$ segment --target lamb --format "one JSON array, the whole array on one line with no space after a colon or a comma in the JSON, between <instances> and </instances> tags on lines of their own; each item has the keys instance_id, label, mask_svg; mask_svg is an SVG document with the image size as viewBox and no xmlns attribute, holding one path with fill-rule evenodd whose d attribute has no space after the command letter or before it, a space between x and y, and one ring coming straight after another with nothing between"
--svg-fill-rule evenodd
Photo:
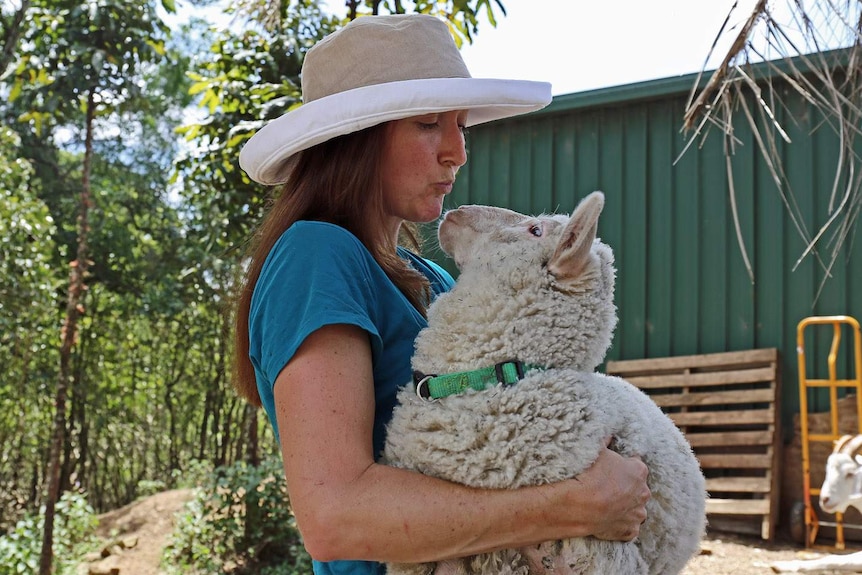
<instances>
[{"instance_id":1,"label":"lamb","mask_svg":"<svg viewBox=\"0 0 862 575\"><path fill-rule=\"evenodd\" d=\"M845 435L836 441L832 452L826 461L826 474L820 490L819 500L821 509L828 513L843 513L851 506L862 511L862 435ZM844 555L828 555L816 559L804 560L779 561L771 564L772 572L801 572L826 570L852 572L862 572L862 551Z\"/></svg>"},{"instance_id":2,"label":"lamb","mask_svg":"<svg viewBox=\"0 0 862 575\"><path fill-rule=\"evenodd\" d=\"M389 573L400 575L435 573L515 574L560 573L592 575L672 575L680 572L698 548L705 530L705 482L698 463L682 433L648 396L624 380L595 372L610 345L617 318L613 298L615 273L612 249L596 238L598 219L604 205L604 194L596 191L581 201L574 214L531 217L493 206L466 206L447 212L438 229L440 247L453 258L461 273L453 289L437 298L428 311L428 327L418 335L413 362L418 384L400 390L383 457L389 464L468 485L487 488L512 488L553 482L578 475L593 463L608 436L614 436L614 448L624 455L639 455L648 467L652 496L647 506L648 517L635 542L612 542L589 538L547 542L535 548L513 549L435 564L390 564ZM481 373L491 374L492 381L521 379L514 384L476 384ZM431 374L457 374L436 378Z\"/></svg>"}]
</instances>

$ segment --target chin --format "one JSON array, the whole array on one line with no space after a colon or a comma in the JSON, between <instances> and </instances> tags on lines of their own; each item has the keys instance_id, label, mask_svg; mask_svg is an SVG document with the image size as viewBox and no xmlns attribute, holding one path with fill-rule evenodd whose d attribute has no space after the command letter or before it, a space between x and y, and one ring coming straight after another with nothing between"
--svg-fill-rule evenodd
<instances>
[{"instance_id":1,"label":"chin","mask_svg":"<svg viewBox=\"0 0 862 575\"><path fill-rule=\"evenodd\" d=\"M413 223L422 224L435 222L442 216L442 204L433 209L425 210L416 214L410 219Z\"/></svg>"}]
</instances>

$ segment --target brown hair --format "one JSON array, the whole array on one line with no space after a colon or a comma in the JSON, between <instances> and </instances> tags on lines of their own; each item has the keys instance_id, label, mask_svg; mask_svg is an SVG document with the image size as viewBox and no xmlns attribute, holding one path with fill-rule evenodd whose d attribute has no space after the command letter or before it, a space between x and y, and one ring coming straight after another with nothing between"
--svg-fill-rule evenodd
<instances>
[{"instance_id":1,"label":"brown hair","mask_svg":"<svg viewBox=\"0 0 862 575\"><path fill-rule=\"evenodd\" d=\"M429 292L428 280L399 257L385 227L380 169L381 158L387 123L335 138L301 152L288 180L277 195L251 242L248 250L249 266L238 293L235 316L234 386L238 394L257 407L261 405L253 367L249 357L249 317L252 295L266 257L280 236L295 222L301 220L315 220L329 222L346 228L363 243L388 276L418 310L424 314ZM411 223L401 226L402 238L412 249L419 250L418 235Z\"/></svg>"}]
</instances>

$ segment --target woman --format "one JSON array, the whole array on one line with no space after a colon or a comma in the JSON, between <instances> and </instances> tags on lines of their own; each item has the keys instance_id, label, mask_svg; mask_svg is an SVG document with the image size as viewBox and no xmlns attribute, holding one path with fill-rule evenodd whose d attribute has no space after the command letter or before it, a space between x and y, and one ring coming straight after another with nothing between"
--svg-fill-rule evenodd
<instances>
[{"instance_id":1,"label":"woman","mask_svg":"<svg viewBox=\"0 0 862 575\"><path fill-rule=\"evenodd\" d=\"M553 485L502 491L473 489L377 463L398 387L410 381L413 338L425 324L424 310L435 295L451 287L452 279L443 269L399 246L399 238L412 239L410 223L435 221L466 157L464 127L539 109L551 100L547 83L471 79L445 23L428 15L363 16L320 42L307 53L302 73L304 104L267 125L247 143L239 159L244 170L259 183L285 185L260 229L237 313L237 379L239 392L253 403L264 406L280 442L290 498L305 545L315 561L315 573L381 573L381 562L425 562L567 537L590 535L624 541L637 536L649 495L644 464L605 449L591 469L579 477Z\"/></svg>"}]
</instances>

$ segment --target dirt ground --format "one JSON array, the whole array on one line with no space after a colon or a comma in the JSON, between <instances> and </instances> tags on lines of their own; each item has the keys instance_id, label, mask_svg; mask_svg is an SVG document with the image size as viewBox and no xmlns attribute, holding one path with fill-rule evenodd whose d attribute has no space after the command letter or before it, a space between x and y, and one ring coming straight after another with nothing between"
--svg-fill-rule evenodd
<instances>
[{"instance_id":1,"label":"dirt ground","mask_svg":"<svg viewBox=\"0 0 862 575\"><path fill-rule=\"evenodd\" d=\"M159 564L162 551L173 528L175 515L191 497L191 490L172 490L139 500L129 505L100 516L99 535L104 538L106 550L111 553L105 558L91 557L79 567L79 575L162 575ZM779 537L774 543L768 544L756 537L714 532L708 535L702 543L700 555L693 558L681 575L764 575L773 573L770 564L775 561L815 558L826 553L807 550L788 539ZM819 571L819 575L835 575L839 572Z\"/></svg>"},{"instance_id":2,"label":"dirt ground","mask_svg":"<svg viewBox=\"0 0 862 575\"><path fill-rule=\"evenodd\" d=\"M92 556L78 567L78 575L161 575L162 571L159 567L162 551L167 544L174 525L174 517L192 497L192 491L188 489L166 491L138 500L121 508L99 516L98 536L104 540L102 557Z\"/></svg>"},{"instance_id":3,"label":"dirt ground","mask_svg":"<svg viewBox=\"0 0 862 575\"><path fill-rule=\"evenodd\" d=\"M701 546L701 553L692 559L680 575L764 575L774 573L770 566L773 562L817 558L828 554L827 550L808 550L787 538L777 537L775 542L770 544L754 536L748 536L726 533L712 532L706 537ZM838 575L838 571L822 570L813 573L820 575Z\"/></svg>"}]
</instances>

